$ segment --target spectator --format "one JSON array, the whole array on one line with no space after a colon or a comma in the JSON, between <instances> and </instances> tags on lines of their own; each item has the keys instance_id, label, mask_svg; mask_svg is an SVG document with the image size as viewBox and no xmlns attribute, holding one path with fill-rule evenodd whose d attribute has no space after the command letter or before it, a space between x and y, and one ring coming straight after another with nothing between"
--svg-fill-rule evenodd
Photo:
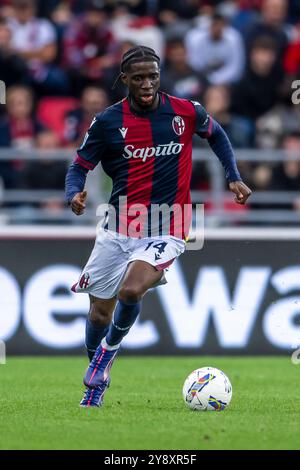
<instances>
[{"instance_id":1,"label":"spectator","mask_svg":"<svg viewBox=\"0 0 300 470\"><path fill-rule=\"evenodd\" d=\"M102 82L103 82L103 86L106 90L109 96L111 102L114 103L121 100L127 95L128 91L127 87L123 83L120 79L117 79L120 73L120 66L119 64L122 56L131 48L137 46L137 44L131 41L122 41L119 45L118 49L119 63L110 68L106 69L104 75Z\"/></svg>"},{"instance_id":2,"label":"spectator","mask_svg":"<svg viewBox=\"0 0 300 470\"><path fill-rule=\"evenodd\" d=\"M68 68L75 83L76 91L86 85L98 82L103 76L106 69L111 67L117 62L117 44L113 35L107 25L107 8L104 2L94 0L90 0L87 4L85 13L80 17L74 20L66 30L64 40L63 65Z\"/></svg>"},{"instance_id":3,"label":"spectator","mask_svg":"<svg viewBox=\"0 0 300 470\"><path fill-rule=\"evenodd\" d=\"M7 90L7 107L6 105L7 114L2 118L0 126L0 146L4 147L25 148L30 148L34 146L35 135L43 129L43 126L36 120L33 114L33 94L31 89L24 86L13 86Z\"/></svg>"},{"instance_id":4,"label":"spectator","mask_svg":"<svg viewBox=\"0 0 300 470\"><path fill-rule=\"evenodd\" d=\"M231 23L233 27L239 30L242 34L247 31L257 22L261 15L259 14L263 0L239 0L235 3L237 8L233 16Z\"/></svg>"},{"instance_id":5,"label":"spectator","mask_svg":"<svg viewBox=\"0 0 300 470\"><path fill-rule=\"evenodd\" d=\"M288 5L287 0L263 0L261 13L261 17L249 28L245 35L246 42L248 51L250 51L254 43L261 36L266 37L266 36L270 37L273 41L276 54L276 58L279 64L282 59L289 40L291 40L293 35L293 26L286 24L287 10Z\"/></svg>"},{"instance_id":6,"label":"spectator","mask_svg":"<svg viewBox=\"0 0 300 470\"><path fill-rule=\"evenodd\" d=\"M300 76L300 22L296 29L296 34L294 39L288 46L285 52L284 59L284 69L287 75L291 77L296 77Z\"/></svg>"},{"instance_id":7,"label":"spectator","mask_svg":"<svg viewBox=\"0 0 300 470\"><path fill-rule=\"evenodd\" d=\"M13 11L13 9L11 5L11 0L0 0L0 16L2 19L6 19L10 17L12 15Z\"/></svg>"},{"instance_id":8,"label":"spectator","mask_svg":"<svg viewBox=\"0 0 300 470\"><path fill-rule=\"evenodd\" d=\"M8 23L12 32L12 46L21 57L26 60L29 68L32 79L38 93L55 93L55 94L67 92L68 85L65 73L60 69L54 65L57 52L55 29L48 20L36 17L36 0L13 0L14 16L9 19Z\"/></svg>"},{"instance_id":9,"label":"spectator","mask_svg":"<svg viewBox=\"0 0 300 470\"><path fill-rule=\"evenodd\" d=\"M39 131L43 130L43 128L32 115L33 109L33 95L30 89L23 86L13 86L7 90L7 114L2 117L0 121L0 147L13 147L18 149L29 148L34 146L35 137ZM12 161L0 161L0 176L4 182L4 186L9 189L18 187L21 183L22 172L25 166L23 161L18 160Z\"/></svg>"},{"instance_id":10,"label":"spectator","mask_svg":"<svg viewBox=\"0 0 300 470\"><path fill-rule=\"evenodd\" d=\"M270 189L270 186L272 177L272 173L273 169L271 164L261 163L257 165L253 165L250 180L251 187L256 191L266 191ZM257 209L269 209L271 204L254 204L250 207Z\"/></svg>"},{"instance_id":11,"label":"spectator","mask_svg":"<svg viewBox=\"0 0 300 470\"><path fill-rule=\"evenodd\" d=\"M284 136L282 144L282 147L284 151L284 159L282 163L278 164L274 170L272 179L271 184L272 189L276 190L295 191L299 192L300 184L300 160L293 160L289 159L289 151L296 156L300 157L300 135L299 131Z\"/></svg>"},{"instance_id":12,"label":"spectator","mask_svg":"<svg viewBox=\"0 0 300 470\"><path fill-rule=\"evenodd\" d=\"M288 17L289 23L293 23L291 24L298 23L300 20L300 4L299 0L289 0L288 5L288 11L289 15Z\"/></svg>"},{"instance_id":13,"label":"spectator","mask_svg":"<svg viewBox=\"0 0 300 470\"><path fill-rule=\"evenodd\" d=\"M214 86L210 86L206 91L204 97L204 104L209 114L219 122L228 135L234 147L239 148L248 148L253 146L254 140L254 128L251 120L245 117L237 115L231 112L230 90L227 86L221 85L216 85Z\"/></svg>"},{"instance_id":14,"label":"spectator","mask_svg":"<svg viewBox=\"0 0 300 470\"><path fill-rule=\"evenodd\" d=\"M176 0L48 0L0 0L0 30L0 78L8 86L7 107L0 107L0 146L16 148L15 161L0 161L0 176L6 188L23 188L25 175L27 188L60 189L65 167L63 163L44 160L28 165L23 162L17 149L37 147L47 149L59 147L59 142L52 132L46 131L33 115L33 96L44 97L39 108L48 116L60 117L60 143L72 147L78 147L94 115L112 102L122 99L127 91L120 80L112 91L112 85L119 74L119 58L125 51L139 43L147 44L167 59L162 64L162 88L167 92L181 97L203 102L208 111L225 129L235 148L289 148L299 146L300 106L291 104L291 81L300 78L300 47L299 0ZM268 163L239 163L248 184L258 190L297 188L300 183L298 176L298 163L285 161L281 166ZM205 190L210 188L210 176L206 163L194 162L192 188ZM54 105L56 98L47 99L48 94L81 96L81 103L61 99L61 106ZM62 209L61 201L51 200L47 208ZM274 205L253 203L251 207L268 209ZM193 145L204 147L203 140L196 138ZM295 207L297 203L277 206L288 208ZM73 88L69 86L68 78L74 79ZM55 112L47 113L47 106L54 108ZM246 48L240 39L244 35Z\"/></svg>"},{"instance_id":15,"label":"spectator","mask_svg":"<svg viewBox=\"0 0 300 470\"><path fill-rule=\"evenodd\" d=\"M284 150L284 158L283 162L278 164L274 169L270 184L270 189L278 191L295 191L295 197L289 202L277 203L273 208L288 210L294 209L295 210L300 211L299 189L300 187L300 160L290 160L289 152L300 157L300 133L299 132L292 133L285 136L282 143L282 147Z\"/></svg>"},{"instance_id":16,"label":"spectator","mask_svg":"<svg viewBox=\"0 0 300 470\"><path fill-rule=\"evenodd\" d=\"M51 12L51 16L50 17L56 32L57 42L57 48L56 63L61 65L63 58L63 48L65 32L69 28L71 24L74 20L75 16L73 13L70 3L62 2L57 5Z\"/></svg>"},{"instance_id":17,"label":"spectator","mask_svg":"<svg viewBox=\"0 0 300 470\"><path fill-rule=\"evenodd\" d=\"M294 134L300 129L300 109L299 105L293 105L290 99L290 94L286 98L286 102L277 103L270 111L259 118L256 123L256 143L257 147L262 148L275 149L280 147L285 135Z\"/></svg>"},{"instance_id":18,"label":"spectator","mask_svg":"<svg viewBox=\"0 0 300 470\"><path fill-rule=\"evenodd\" d=\"M289 202L284 201L280 202L264 204L252 204L251 207L257 209L266 209L295 210L300 211L300 200L297 195L299 191L300 183L300 160L291 159L291 157L296 157L300 158L300 134L298 129L297 131L289 133L284 136L280 145L283 150L283 161L278 164L272 166L269 164L263 163L256 166L252 173L252 180L251 182L253 189L257 190L288 191L295 192L294 198Z\"/></svg>"},{"instance_id":19,"label":"spectator","mask_svg":"<svg viewBox=\"0 0 300 470\"><path fill-rule=\"evenodd\" d=\"M203 103L210 115L220 123L228 135L235 149L236 148L246 148L253 147L254 143L254 131L252 121L244 117L233 114L230 109L231 105L230 98L230 90L228 86L222 85L215 85L207 88L203 98ZM197 162L193 167L192 183L197 187L196 182L198 178L203 188L204 178L208 179L208 171L206 167L206 163L201 163ZM241 161L239 163L239 167L243 174L246 181L251 182L252 167L249 162ZM203 141L198 139L194 141L194 146L203 146ZM206 190L209 186L208 184L205 188Z\"/></svg>"},{"instance_id":20,"label":"spectator","mask_svg":"<svg viewBox=\"0 0 300 470\"><path fill-rule=\"evenodd\" d=\"M181 21L186 19L191 20L197 15L199 0L178 0L175 2L172 0L157 0L158 18L161 25L169 25L176 22L177 23Z\"/></svg>"},{"instance_id":21,"label":"spectator","mask_svg":"<svg viewBox=\"0 0 300 470\"><path fill-rule=\"evenodd\" d=\"M232 104L233 111L239 115L248 117L254 120L268 111L274 106L279 96L279 89L283 79L283 73L282 69L276 62L276 50L274 47L274 41L269 37L259 37L255 42L252 47L250 54L249 64L242 79L233 89Z\"/></svg>"},{"instance_id":22,"label":"spectator","mask_svg":"<svg viewBox=\"0 0 300 470\"><path fill-rule=\"evenodd\" d=\"M41 155L40 159L29 164L25 172L25 185L27 189L52 190L63 190L65 177L67 166L66 162L54 161ZM46 131L41 132L36 136L35 147L43 151L52 151L60 147L60 141L57 135L52 131L44 130Z\"/></svg>"},{"instance_id":23,"label":"spectator","mask_svg":"<svg viewBox=\"0 0 300 470\"><path fill-rule=\"evenodd\" d=\"M0 62L1 80L5 83L7 88L13 85L18 84L29 84L30 80L29 76L29 72L25 61L20 57L16 54L12 48L11 42L12 34L10 29L4 20L0 20Z\"/></svg>"},{"instance_id":24,"label":"spectator","mask_svg":"<svg viewBox=\"0 0 300 470\"><path fill-rule=\"evenodd\" d=\"M66 143L76 147L80 145L87 130L96 114L103 111L109 104L109 99L105 89L91 86L84 89L82 95L80 108L68 112L65 121L64 139Z\"/></svg>"},{"instance_id":25,"label":"spectator","mask_svg":"<svg viewBox=\"0 0 300 470\"><path fill-rule=\"evenodd\" d=\"M40 160L30 163L27 168L24 175L25 188L32 190L64 190L64 185L67 168L66 162L54 161L41 155ZM60 142L58 137L53 131L44 131L39 133L36 139L36 148L45 151L52 151L60 147ZM64 207L64 201L63 197L48 197L36 204L33 204L33 207L38 207L45 210L49 214L57 217Z\"/></svg>"},{"instance_id":26,"label":"spectator","mask_svg":"<svg viewBox=\"0 0 300 470\"><path fill-rule=\"evenodd\" d=\"M205 3L199 2L198 9L198 15L193 19L193 23L198 30L198 31L203 30L209 30L210 26L211 26L212 18L215 13L220 13L222 17L223 16L224 16L219 10L218 4L221 2L218 2L214 3L214 1L210 2L208 1L203 2Z\"/></svg>"},{"instance_id":27,"label":"spectator","mask_svg":"<svg viewBox=\"0 0 300 470\"><path fill-rule=\"evenodd\" d=\"M167 40L176 35L179 37L184 38L191 26L191 21L194 21L198 14L199 0L179 0L175 2L172 0L157 0L157 14L156 16L159 24L163 31L164 35Z\"/></svg>"},{"instance_id":28,"label":"spectator","mask_svg":"<svg viewBox=\"0 0 300 470\"><path fill-rule=\"evenodd\" d=\"M146 16L138 17L130 13L129 7L123 2L118 2L115 8L114 7L111 23L111 27L114 34L118 41L121 42L128 41L147 46L153 48L163 61L165 53L165 45L164 36L161 30L157 27L155 19L151 16Z\"/></svg>"},{"instance_id":29,"label":"spectator","mask_svg":"<svg viewBox=\"0 0 300 470\"><path fill-rule=\"evenodd\" d=\"M197 71L203 73L207 78L210 84L218 85L219 84L230 84L239 80L244 70L244 51L242 39L240 33L227 25L227 21L222 15L214 14L211 21L209 28L197 28L190 31L186 36L186 44L189 64Z\"/></svg>"},{"instance_id":30,"label":"spectator","mask_svg":"<svg viewBox=\"0 0 300 470\"><path fill-rule=\"evenodd\" d=\"M202 95L207 84L207 80L199 73L194 70L187 62L187 54L185 46L180 38L175 38L167 42L167 58L164 69L162 73L162 81L161 88L171 94L183 98L195 100L199 100Z\"/></svg>"},{"instance_id":31,"label":"spectator","mask_svg":"<svg viewBox=\"0 0 300 470\"><path fill-rule=\"evenodd\" d=\"M270 187L271 183L273 168L273 164L267 163L261 163L257 164L251 164L252 170L249 176L248 183L255 192L260 191L268 191L272 188ZM264 201L256 202L251 201L250 208L257 211L262 210L268 211L272 209L276 208L273 201L263 202ZM263 223L269 224L268 219Z\"/></svg>"},{"instance_id":32,"label":"spectator","mask_svg":"<svg viewBox=\"0 0 300 470\"><path fill-rule=\"evenodd\" d=\"M106 3L113 9L117 7L120 8L124 8L132 14L138 16L147 16L147 15L151 16L156 13L157 5L157 0L133 0L135 1L129 0L106 0Z\"/></svg>"},{"instance_id":33,"label":"spectator","mask_svg":"<svg viewBox=\"0 0 300 470\"><path fill-rule=\"evenodd\" d=\"M68 0L63 0L63 3L62 2L61 0L46 0L48 1L41 0L37 0L37 8L38 16L43 17L50 18L54 10L57 8L64 3L66 6L70 6L68 4L76 3L72 0L70 1Z\"/></svg>"}]
</instances>

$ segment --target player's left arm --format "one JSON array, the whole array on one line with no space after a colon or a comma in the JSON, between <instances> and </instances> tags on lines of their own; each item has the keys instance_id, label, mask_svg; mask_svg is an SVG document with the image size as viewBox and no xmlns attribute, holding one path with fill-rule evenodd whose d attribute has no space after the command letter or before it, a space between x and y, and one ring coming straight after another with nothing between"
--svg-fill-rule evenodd
<instances>
[{"instance_id":1,"label":"player's left arm","mask_svg":"<svg viewBox=\"0 0 300 470\"><path fill-rule=\"evenodd\" d=\"M252 192L248 186L243 182L237 167L237 165L233 149L229 139L224 129L220 126L218 122L210 118L212 121L212 130L211 134L207 139L210 146L222 164L225 171L225 175L230 189L235 195L234 201L239 204L245 204Z\"/></svg>"},{"instance_id":2,"label":"player's left arm","mask_svg":"<svg viewBox=\"0 0 300 470\"><path fill-rule=\"evenodd\" d=\"M209 116L204 108L199 104L194 103L196 114L196 132L201 138L206 138L211 148L222 164L225 171L226 180L228 181L230 191L234 193L235 197L234 200L239 204L245 204L252 192L248 186L243 182L237 167L236 160L232 146L226 133L219 123Z\"/></svg>"}]
</instances>

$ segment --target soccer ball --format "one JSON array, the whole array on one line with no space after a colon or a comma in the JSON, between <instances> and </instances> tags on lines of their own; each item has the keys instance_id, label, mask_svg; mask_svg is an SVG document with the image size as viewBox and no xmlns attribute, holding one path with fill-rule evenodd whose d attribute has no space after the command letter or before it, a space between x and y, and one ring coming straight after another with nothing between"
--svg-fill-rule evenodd
<instances>
[{"instance_id":1,"label":"soccer ball","mask_svg":"<svg viewBox=\"0 0 300 470\"><path fill-rule=\"evenodd\" d=\"M194 410L205 411L205 410L218 411L224 410L230 403L232 396L232 386L227 376L219 369L211 367L204 367L195 370L188 376L183 385L183 397L186 404L190 409Z\"/></svg>"}]
</instances>

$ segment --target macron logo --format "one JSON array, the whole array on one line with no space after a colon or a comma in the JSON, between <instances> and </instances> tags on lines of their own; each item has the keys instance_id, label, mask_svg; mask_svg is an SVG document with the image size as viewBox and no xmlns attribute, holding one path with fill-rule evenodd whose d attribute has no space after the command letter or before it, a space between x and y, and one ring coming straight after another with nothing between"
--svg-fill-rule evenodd
<instances>
[{"instance_id":1,"label":"macron logo","mask_svg":"<svg viewBox=\"0 0 300 470\"><path fill-rule=\"evenodd\" d=\"M125 139L128 129L129 128L127 128L121 127L123 128L119 128L119 130L123 138Z\"/></svg>"}]
</instances>

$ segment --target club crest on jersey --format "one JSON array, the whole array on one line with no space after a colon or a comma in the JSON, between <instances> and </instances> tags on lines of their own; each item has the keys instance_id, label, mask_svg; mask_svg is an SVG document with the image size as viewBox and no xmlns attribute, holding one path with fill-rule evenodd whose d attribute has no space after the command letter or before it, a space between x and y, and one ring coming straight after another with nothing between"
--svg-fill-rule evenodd
<instances>
[{"instance_id":1,"label":"club crest on jersey","mask_svg":"<svg viewBox=\"0 0 300 470\"><path fill-rule=\"evenodd\" d=\"M89 273L84 273L81 277L79 283L79 285L81 289L86 289L88 286L90 282L90 277Z\"/></svg>"},{"instance_id":2,"label":"club crest on jersey","mask_svg":"<svg viewBox=\"0 0 300 470\"><path fill-rule=\"evenodd\" d=\"M172 125L173 129L176 134L180 136L181 135L184 133L185 127L185 123L182 117L178 116L176 116L173 118Z\"/></svg>"}]
</instances>

